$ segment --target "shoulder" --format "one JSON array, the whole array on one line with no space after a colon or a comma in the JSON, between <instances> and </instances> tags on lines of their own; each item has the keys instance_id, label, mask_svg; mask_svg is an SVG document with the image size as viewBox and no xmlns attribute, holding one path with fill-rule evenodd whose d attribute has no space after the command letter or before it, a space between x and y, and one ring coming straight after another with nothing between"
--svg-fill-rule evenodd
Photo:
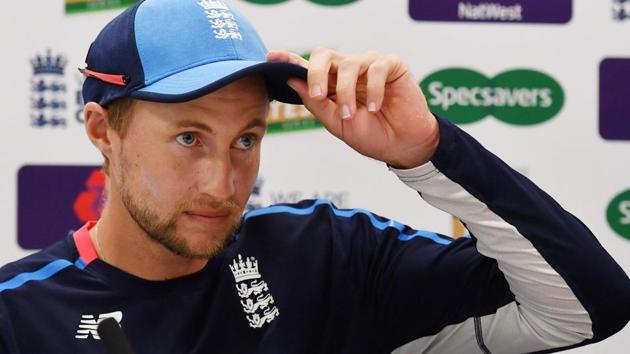
<instances>
[{"instance_id":1,"label":"shoulder","mask_svg":"<svg viewBox=\"0 0 630 354\"><path fill-rule=\"evenodd\" d=\"M304 225L305 222L320 222L332 219L337 219L341 222L348 221L356 217L365 217L368 219L373 219L375 222L388 220L363 209L341 209L335 206L330 200L324 199L312 199L310 200L305 200L295 203L287 203L275 204L267 207L251 210L244 214L243 219L244 224L252 223L274 225L281 225L285 227L292 224Z\"/></svg>"},{"instance_id":2,"label":"shoulder","mask_svg":"<svg viewBox=\"0 0 630 354\"><path fill-rule=\"evenodd\" d=\"M331 201L324 199L315 199L311 200L304 200L297 203L275 204L268 207L252 210L246 213L243 217L242 230L254 229L259 233L264 230L283 231L288 232L297 231L301 234L327 230L335 233L339 232L344 233L360 228L365 231L382 232L388 230L396 232L401 232L409 227L400 223L378 215L364 209L342 209L335 206Z\"/></svg>"},{"instance_id":3,"label":"shoulder","mask_svg":"<svg viewBox=\"0 0 630 354\"><path fill-rule=\"evenodd\" d=\"M0 268L0 295L5 295L9 291L21 288L26 283L33 280L38 281L49 279L62 270L70 266L74 265L78 258L76 250L69 246L70 238L66 238L45 249L13 262L6 264Z\"/></svg>"}]
</instances>

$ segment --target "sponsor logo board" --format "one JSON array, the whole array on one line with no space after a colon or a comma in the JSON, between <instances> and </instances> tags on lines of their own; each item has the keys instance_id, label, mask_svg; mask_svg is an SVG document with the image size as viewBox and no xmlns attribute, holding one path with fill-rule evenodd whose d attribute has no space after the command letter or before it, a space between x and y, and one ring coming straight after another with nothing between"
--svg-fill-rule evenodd
<instances>
[{"instance_id":1,"label":"sponsor logo board","mask_svg":"<svg viewBox=\"0 0 630 354\"><path fill-rule=\"evenodd\" d=\"M606 58L600 63L599 70L599 132L603 139L610 140L630 140L630 106L626 103L630 95L630 58Z\"/></svg>"},{"instance_id":2,"label":"sponsor logo board","mask_svg":"<svg viewBox=\"0 0 630 354\"><path fill-rule=\"evenodd\" d=\"M409 7L410 16L418 21L479 22L524 23L567 23L572 18L572 0L494 0L490 1L476 0L410 0Z\"/></svg>"},{"instance_id":3,"label":"sponsor logo board","mask_svg":"<svg viewBox=\"0 0 630 354\"><path fill-rule=\"evenodd\" d=\"M18 244L25 249L42 249L67 236L68 232L76 229L89 220L99 219L104 201L103 191L105 178L99 166L54 166L28 165L20 168L18 175Z\"/></svg>"},{"instance_id":4,"label":"sponsor logo board","mask_svg":"<svg viewBox=\"0 0 630 354\"><path fill-rule=\"evenodd\" d=\"M426 96L430 109L435 113L448 119L457 124L465 124L479 121L488 116L492 116L508 124L524 126L539 124L549 120L556 116L563 106L565 98L564 91L558 82L550 76L539 71L528 69L514 69L498 74L493 78L489 78L475 70L464 68L448 68L434 72L421 81L421 86Z\"/></svg>"}]
</instances>

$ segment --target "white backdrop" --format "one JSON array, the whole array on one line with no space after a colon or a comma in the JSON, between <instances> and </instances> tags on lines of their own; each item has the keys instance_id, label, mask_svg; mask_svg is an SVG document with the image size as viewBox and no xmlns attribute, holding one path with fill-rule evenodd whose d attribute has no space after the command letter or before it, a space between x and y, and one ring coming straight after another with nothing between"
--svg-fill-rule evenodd
<instances>
[{"instance_id":1,"label":"white backdrop","mask_svg":"<svg viewBox=\"0 0 630 354\"><path fill-rule=\"evenodd\" d=\"M408 0L360 0L350 5L334 7L317 5L305 0L294 0L267 6L232 0L257 27L268 48L286 48L303 54L316 46L326 46L350 53L374 50L401 55L419 81L437 70L454 67L466 67L491 77L504 71L524 67L544 72L554 78L564 89L565 103L558 115L544 123L525 127L506 124L492 117L462 127L514 167L528 176L587 224L626 272L630 272L630 240L614 233L606 220L606 210L613 197L630 188L629 141L605 141L598 132L598 68L601 60L608 57L630 57L630 21L613 21L612 14L613 0L575 0L571 22L564 24L524 24L417 22L408 15ZM4 2L0 17L0 42L2 46L0 100L2 104L0 138L0 265L34 252L20 248L17 242L17 172L23 165L95 165L101 162L100 154L91 146L74 114L79 107L73 98L80 83L75 67L81 66L89 45L102 26L121 10L113 10L67 15L62 0L22 0ZM252 198L258 204L315 197L328 197L341 207L362 207L418 228L453 234L452 218L429 207L412 191L403 186L381 163L360 157L320 129L269 134L264 143L259 194ZM47 48L55 55L64 55L67 61L63 78L66 85L66 125L37 127L31 124L33 68L30 61L38 54L45 55ZM630 344L630 332L627 328L606 342L571 351L575 353L623 353ZM30 215L34 224L38 222L39 215Z\"/></svg>"}]
</instances>

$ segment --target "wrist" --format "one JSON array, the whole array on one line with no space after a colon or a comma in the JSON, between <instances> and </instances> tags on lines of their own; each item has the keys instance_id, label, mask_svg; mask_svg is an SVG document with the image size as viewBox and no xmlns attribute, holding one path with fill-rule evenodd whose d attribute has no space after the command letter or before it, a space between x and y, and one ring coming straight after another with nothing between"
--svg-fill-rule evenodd
<instances>
[{"instance_id":1,"label":"wrist","mask_svg":"<svg viewBox=\"0 0 630 354\"><path fill-rule=\"evenodd\" d=\"M437 150L440 140L439 123L433 114L430 114L430 116L427 120L427 128L423 130L427 134L419 138L419 144L411 146L407 151L403 151L396 156L398 157L387 162L388 165L396 169L411 169L422 165L430 161Z\"/></svg>"}]
</instances>

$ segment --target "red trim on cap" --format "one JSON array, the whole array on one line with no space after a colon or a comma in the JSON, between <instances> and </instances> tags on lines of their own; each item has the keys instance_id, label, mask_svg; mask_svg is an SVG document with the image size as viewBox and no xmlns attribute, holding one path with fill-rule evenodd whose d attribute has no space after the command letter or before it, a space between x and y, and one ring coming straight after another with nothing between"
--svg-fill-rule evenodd
<instances>
[{"instance_id":1,"label":"red trim on cap","mask_svg":"<svg viewBox=\"0 0 630 354\"><path fill-rule=\"evenodd\" d=\"M90 77L95 78L108 83L120 86L127 86L125 75L118 75L101 73L97 72L85 68L80 70L86 77Z\"/></svg>"},{"instance_id":2,"label":"red trim on cap","mask_svg":"<svg viewBox=\"0 0 630 354\"><path fill-rule=\"evenodd\" d=\"M74 232L73 237L74 241L80 257L84 262L87 265L96 259L98 259L98 255L90 237L89 231L95 224L96 226L96 221L89 221L82 227L78 230Z\"/></svg>"}]
</instances>

